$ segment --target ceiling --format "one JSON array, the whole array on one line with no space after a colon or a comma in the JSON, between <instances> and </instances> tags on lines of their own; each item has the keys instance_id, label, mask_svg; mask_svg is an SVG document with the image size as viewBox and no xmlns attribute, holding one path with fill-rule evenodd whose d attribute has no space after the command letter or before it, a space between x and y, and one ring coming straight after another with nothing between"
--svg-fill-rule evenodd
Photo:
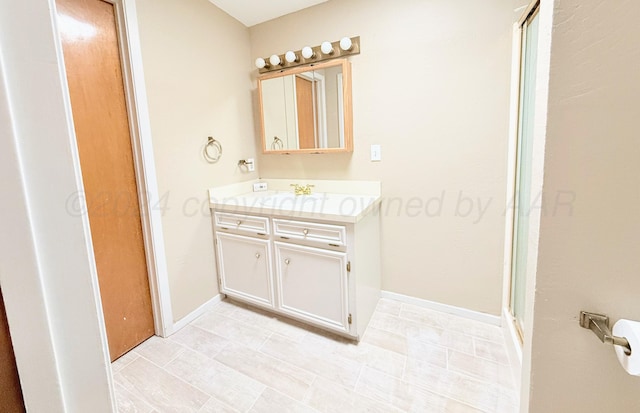
<instances>
[{"instance_id":1,"label":"ceiling","mask_svg":"<svg viewBox=\"0 0 640 413\"><path fill-rule=\"evenodd\" d=\"M328 0L208 0L248 27L300 10L314 5L326 2Z\"/></svg>"}]
</instances>

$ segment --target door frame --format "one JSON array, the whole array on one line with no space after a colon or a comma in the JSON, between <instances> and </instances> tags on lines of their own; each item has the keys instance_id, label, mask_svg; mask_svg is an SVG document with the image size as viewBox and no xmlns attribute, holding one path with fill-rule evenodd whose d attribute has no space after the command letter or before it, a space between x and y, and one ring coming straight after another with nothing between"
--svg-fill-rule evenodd
<instances>
[{"instance_id":1,"label":"door frame","mask_svg":"<svg viewBox=\"0 0 640 413\"><path fill-rule=\"evenodd\" d=\"M513 242L515 238L516 210L516 195L518 158L518 134L520 123L520 97L522 62L524 23L535 13L540 13L541 0L533 0L529 5L525 7L521 17L513 26L511 79L510 114L508 145L507 174L506 202L505 207L505 224L503 274L502 323L513 342L512 347L519 362L522 363L522 352L524 341L524 336L523 332L516 322L511 311L511 300L513 257Z\"/></svg>"},{"instance_id":2,"label":"door frame","mask_svg":"<svg viewBox=\"0 0 640 413\"><path fill-rule=\"evenodd\" d=\"M314 126L316 145L319 148L327 148L327 142L326 107L326 99L325 76L315 72L303 72L296 75L308 80L312 83L312 89L314 92L315 99L313 99L314 111ZM299 150L299 133L298 128L297 103L294 107L296 123L296 133L298 137L297 142ZM296 86L295 81L293 84L294 96L297 96ZM316 96L316 89L320 91Z\"/></svg>"},{"instance_id":3,"label":"door frame","mask_svg":"<svg viewBox=\"0 0 640 413\"><path fill-rule=\"evenodd\" d=\"M160 207L163 196L158 189L147 97L144 76L135 4L135 0L101 0L114 5L121 60L127 110L131 136L134 165L139 202L143 237L154 321L155 335L166 337L173 333L174 328L162 226L162 215Z\"/></svg>"}]
</instances>

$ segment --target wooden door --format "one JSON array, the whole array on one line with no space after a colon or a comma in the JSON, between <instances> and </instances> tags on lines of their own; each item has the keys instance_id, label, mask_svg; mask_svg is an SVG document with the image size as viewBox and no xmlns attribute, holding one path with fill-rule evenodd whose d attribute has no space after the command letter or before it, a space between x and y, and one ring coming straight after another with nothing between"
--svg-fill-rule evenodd
<instances>
[{"instance_id":1,"label":"wooden door","mask_svg":"<svg viewBox=\"0 0 640 413\"><path fill-rule=\"evenodd\" d=\"M6 314L1 289L0 292L0 412L7 413L12 413L25 412L25 408L17 369Z\"/></svg>"},{"instance_id":2,"label":"wooden door","mask_svg":"<svg viewBox=\"0 0 640 413\"><path fill-rule=\"evenodd\" d=\"M315 125L314 116L313 93L313 82L300 76L296 76L296 93L298 129L298 134L300 149L312 149L317 147L315 140Z\"/></svg>"},{"instance_id":3,"label":"wooden door","mask_svg":"<svg viewBox=\"0 0 640 413\"><path fill-rule=\"evenodd\" d=\"M57 0L58 18L60 27L75 128L76 132L89 219L111 358L114 360L155 333L144 245L130 130L123 78L114 5L100 0Z\"/></svg>"}]
</instances>

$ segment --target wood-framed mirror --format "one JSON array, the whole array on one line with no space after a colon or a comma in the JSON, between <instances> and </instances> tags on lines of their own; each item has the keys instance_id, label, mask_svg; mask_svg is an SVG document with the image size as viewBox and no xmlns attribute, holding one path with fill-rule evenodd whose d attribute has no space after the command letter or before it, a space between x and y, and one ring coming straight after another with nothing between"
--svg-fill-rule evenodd
<instances>
[{"instance_id":1,"label":"wood-framed mirror","mask_svg":"<svg viewBox=\"0 0 640 413\"><path fill-rule=\"evenodd\" d=\"M353 140L351 80L351 71L350 62L344 58L330 61L287 69L278 72L265 74L258 79L258 91L262 134L263 154L320 153L353 152Z\"/></svg>"}]
</instances>

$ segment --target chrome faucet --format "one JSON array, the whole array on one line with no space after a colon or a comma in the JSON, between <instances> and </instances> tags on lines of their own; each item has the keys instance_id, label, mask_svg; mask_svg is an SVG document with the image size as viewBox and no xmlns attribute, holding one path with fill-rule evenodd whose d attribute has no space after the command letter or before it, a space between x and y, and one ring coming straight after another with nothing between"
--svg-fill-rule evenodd
<instances>
[{"instance_id":1,"label":"chrome faucet","mask_svg":"<svg viewBox=\"0 0 640 413\"><path fill-rule=\"evenodd\" d=\"M294 193L296 196L303 195L311 195L311 190L314 186L315 185L306 184L308 185L291 184L290 186L294 187Z\"/></svg>"}]
</instances>

